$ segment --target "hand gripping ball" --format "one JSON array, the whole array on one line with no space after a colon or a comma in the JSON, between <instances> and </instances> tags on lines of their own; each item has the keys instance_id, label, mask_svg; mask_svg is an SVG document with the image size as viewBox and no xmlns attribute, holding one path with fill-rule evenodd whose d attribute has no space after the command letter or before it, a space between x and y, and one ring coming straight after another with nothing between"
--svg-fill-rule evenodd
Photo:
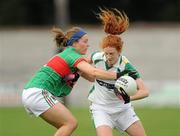
<instances>
[{"instance_id":1,"label":"hand gripping ball","mask_svg":"<svg viewBox=\"0 0 180 136\"><path fill-rule=\"evenodd\" d=\"M137 86L136 82L132 77L128 76L121 76L121 77L117 79L115 83L115 86L119 91L121 87L129 96L134 95L137 90Z\"/></svg>"}]
</instances>

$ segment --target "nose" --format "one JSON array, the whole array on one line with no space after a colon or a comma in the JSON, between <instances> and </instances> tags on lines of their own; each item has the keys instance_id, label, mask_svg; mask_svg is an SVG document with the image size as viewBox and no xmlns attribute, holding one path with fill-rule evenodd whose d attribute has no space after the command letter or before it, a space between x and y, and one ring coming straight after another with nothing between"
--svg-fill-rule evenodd
<instances>
[{"instance_id":1,"label":"nose","mask_svg":"<svg viewBox=\"0 0 180 136\"><path fill-rule=\"evenodd\" d=\"M106 57L108 60L112 58L110 57L112 56L108 55Z\"/></svg>"},{"instance_id":2,"label":"nose","mask_svg":"<svg viewBox=\"0 0 180 136\"><path fill-rule=\"evenodd\" d=\"M87 48L91 45L87 44Z\"/></svg>"}]
</instances>

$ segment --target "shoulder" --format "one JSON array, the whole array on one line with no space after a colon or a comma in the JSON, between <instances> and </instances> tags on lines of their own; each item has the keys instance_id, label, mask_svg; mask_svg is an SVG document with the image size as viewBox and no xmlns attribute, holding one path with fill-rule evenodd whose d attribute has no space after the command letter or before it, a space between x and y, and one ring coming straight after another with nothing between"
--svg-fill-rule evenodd
<instances>
[{"instance_id":1,"label":"shoulder","mask_svg":"<svg viewBox=\"0 0 180 136\"><path fill-rule=\"evenodd\" d=\"M122 55L121 58L121 62L125 63L126 64L130 63L128 59L126 59L128 58Z\"/></svg>"},{"instance_id":2,"label":"shoulder","mask_svg":"<svg viewBox=\"0 0 180 136\"><path fill-rule=\"evenodd\" d=\"M135 75L137 80L137 78L140 78L140 74L135 66L124 56L122 56L122 61L125 65L125 69L132 71L135 71L136 73Z\"/></svg>"},{"instance_id":3,"label":"shoulder","mask_svg":"<svg viewBox=\"0 0 180 136\"><path fill-rule=\"evenodd\" d=\"M67 48L67 50L66 50L69 56L70 55L76 55L83 56L74 48Z\"/></svg>"},{"instance_id":4,"label":"shoulder","mask_svg":"<svg viewBox=\"0 0 180 136\"><path fill-rule=\"evenodd\" d=\"M67 48L62 52L57 55L62 58L62 59L66 61L66 64L67 62L69 66L72 67L76 66L78 63L84 60L83 56L78 52L77 52L75 48L69 48L71 47Z\"/></svg>"},{"instance_id":5,"label":"shoulder","mask_svg":"<svg viewBox=\"0 0 180 136\"><path fill-rule=\"evenodd\" d=\"M104 56L104 52L96 51L97 52L93 52L91 55L91 59L93 62L97 60L102 60Z\"/></svg>"},{"instance_id":6,"label":"shoulder","mask_svg":"<svg viewBox=\"0 0 180 136\"><path fill-rule=\"evenodd\" d=\"M67 48L62 52L57 55L65 59L70 59L71 61L71 59L75 60L82 57L82 55L78 52L77 52L75 48L69 48L71 47Z\"/></svg>"}]
</instances>

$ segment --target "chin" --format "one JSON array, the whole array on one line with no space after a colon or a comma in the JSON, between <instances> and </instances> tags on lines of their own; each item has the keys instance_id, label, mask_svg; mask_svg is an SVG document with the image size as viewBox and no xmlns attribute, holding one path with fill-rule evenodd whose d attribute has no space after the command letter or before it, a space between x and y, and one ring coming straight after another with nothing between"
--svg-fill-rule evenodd
<instances>
[{"instance_id":1,"label":"chin","mask_svg":"<svg viewBox=\"0 0 180 136\"><path fill-rule=\"evenodd\" d=\"M81 55L85 55L87 52L87 51L85 51L81 53L83 54Z\"/></svg>"},{"instance_id":2,"label":"chin","mask_svg":"<svg viewBox=\"0 0 180 136\"><path fill-rule=\"evenodd\" d=\"M85 52L81 52L81 55L85 55L87 53Z\"/></svg>"},{"instance_id":3,"label":"chin","mask_svg":"<svg viewBox=\"0 0 180 136\"><path fill-rule=\"evenodd\" d=\"M112 66L115 64L112 62L108 62L109 65Z\"/></svg>"}]
</instances>

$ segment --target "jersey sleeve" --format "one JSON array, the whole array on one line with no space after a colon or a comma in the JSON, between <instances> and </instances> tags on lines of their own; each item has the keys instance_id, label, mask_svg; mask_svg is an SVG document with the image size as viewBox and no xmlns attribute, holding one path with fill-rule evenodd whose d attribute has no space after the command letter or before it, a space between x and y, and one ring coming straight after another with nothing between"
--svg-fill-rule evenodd
<instances>
[{"instance_id":1,"label":"jersey sleeve","mask_svg":"<svg viewBox=\"0 0 180 136\"><path fill-rule=\"evenodd\" d=\"M79 62L80 63L82 61L86 61L84 57L73 48L67 48L67 50L66 48L64 52L63 50L63 52L59 54L61 58L62 57L64 59L70 68L76 68Z\"/></svg>"},{"instance_id":2,"label":"jersey sleeve","mask_svg":"<svg viewBox=\"0 0 180 136\"><path fill-rule=\"evenodd\" d=\"M83 56L76 53L72 53L68 55L68 59L67 59L70 66L76 68L79 62L80 63L82 61L86 61L84 57Z\"/></svg>"},{"instance_id":3,"label":"jersey sleeve","mask_svg":"<svg viewBox=\"0 0 180 136\"><path fill-rule=\"evenodd\" d=\"M103 52L100 52L98 51L91 54L91 59L93 63L94 64L98 63L97 62L102 60L103 58Z\"/></svg>"},{"instance_id":4,"label":"jersey sleeve","mask_svg":"<svg viewBox=\"0 0 180 136\"><path fill-rule=\"evenodd\" d=\"M76 68L78 64L82 61L87 61L83 58L80 58L76 60L73 66Z\"/></svg>"},{"instance_id":5,"label":"jersey sleeve","mask_svg":"<svg viewBox=\"0 0 180 136\"><path fill-rule=\"evenodd\" d=\"M123 55L122 60L125 64L125 69L128 70L132 71L136 71L135 78L135 79L140 78L140 74L139 73L135 67L135 66L132 65L128 59L124 56Z\"/></svg>"}]
</instances>

